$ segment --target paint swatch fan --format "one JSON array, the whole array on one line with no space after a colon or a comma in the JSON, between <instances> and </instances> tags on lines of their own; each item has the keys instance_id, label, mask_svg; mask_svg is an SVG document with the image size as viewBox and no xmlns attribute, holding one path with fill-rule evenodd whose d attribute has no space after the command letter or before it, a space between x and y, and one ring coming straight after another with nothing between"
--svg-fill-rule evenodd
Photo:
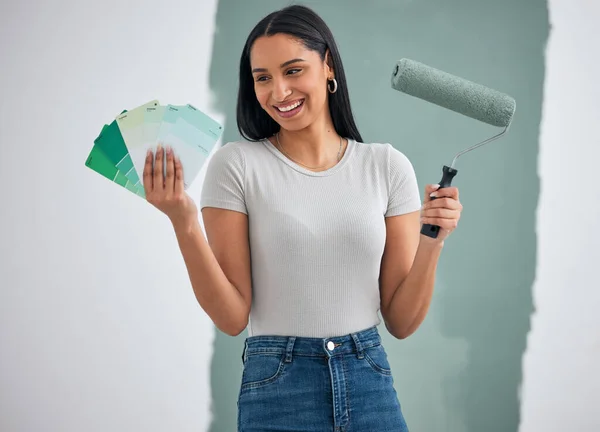
<instances>
[{"instance_id":1,"label":"paint swatch fan","mask_svg":"<svg viewBox=\"0 0 600 432\"><path fill-rule=\"evenodd\" d=\"M155 152L159 143L171 146L175 154L180 158L184 173L184 188L187 189L192 183L207 160L212 150L222 135L223 127L212 118L191 105L160 105L158 100L154 100L130 110L125 110L109 124L104 125L100 134L96 139L85 163L87 167L141 197L145 198L142 178L147 151L151 150ZM162 171L167 172L164 165Z\"/></svg>"}]
</instances>

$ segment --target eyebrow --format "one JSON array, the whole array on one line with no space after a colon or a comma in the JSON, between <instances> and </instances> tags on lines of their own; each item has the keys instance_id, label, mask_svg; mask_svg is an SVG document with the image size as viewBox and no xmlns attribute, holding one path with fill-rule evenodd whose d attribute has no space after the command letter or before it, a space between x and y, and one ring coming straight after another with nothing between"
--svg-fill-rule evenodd
<instances>
[{"instance_id":1,"label":"eyebrow","mask_svg":"<svg viewBox=\"0 0 600 432\"><path fill-rule=\"evenodd\" d=\"M296 59L289 60L285 62L280 65L280 68L282 68L291 64L298 62L304 62L305 60L301 58L294 58ZM265 72L268 70L264 68L254 68L252 71L252 73L261 72Z\"/></svg>"}]
</instances>

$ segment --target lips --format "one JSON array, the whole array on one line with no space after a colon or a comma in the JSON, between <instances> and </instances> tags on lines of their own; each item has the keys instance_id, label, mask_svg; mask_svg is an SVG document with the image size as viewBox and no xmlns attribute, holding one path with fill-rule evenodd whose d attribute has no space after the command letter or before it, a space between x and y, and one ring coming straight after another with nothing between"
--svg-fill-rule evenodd
<instances>
[{"instance_id":1,"label":"lips","mask_svg":"<svg viewBox=\"0 0 600 432\"><path fill-rule=\"evenodd\" d=\"M289 103L277 105L274 105L275 110L281 117L288 118L293 116L300 112L302 108L304 103L304 99L300 99Z\"/></svg>"},{"instance_id":2,"label":"lips","mask_svg":"<svg viewBox=\"0 0 600 432\"><path fill-rule=\"evenodd\" d=\"M275 105L276 109L283 112L288 112L302 104L305 100L301 99L285 105Z\"/></svg>"}]
</instances>

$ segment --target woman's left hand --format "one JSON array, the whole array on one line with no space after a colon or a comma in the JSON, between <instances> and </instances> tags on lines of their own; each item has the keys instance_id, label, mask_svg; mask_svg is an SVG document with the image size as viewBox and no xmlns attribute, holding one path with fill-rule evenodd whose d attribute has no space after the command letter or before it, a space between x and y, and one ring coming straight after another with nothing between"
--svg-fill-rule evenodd
<instances>
[{"instance_id":1,"label":"woman's left hand","mask_svg":"<svg viewBox=\"0 0 600 432\"><path fill-rule=\"evenodd\" d=\"M441 188L437 185L427 185L425 191L425 197L421 213L421 224L427 224L439 226L440 230L436 239L431 239L442 242L456 229L461 213L463 207L459 200L459 190L455 187ZM432 193L435 199L430 198Z\"/></svg>"}]
</instances>

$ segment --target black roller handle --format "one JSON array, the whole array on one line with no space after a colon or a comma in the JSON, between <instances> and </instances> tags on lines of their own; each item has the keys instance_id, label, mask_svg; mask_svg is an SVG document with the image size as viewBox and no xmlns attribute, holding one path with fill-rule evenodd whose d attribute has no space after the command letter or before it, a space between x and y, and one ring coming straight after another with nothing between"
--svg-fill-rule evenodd
<instances>
[{"instance_id":1,"label":"black roller handle","mask_svg":"<svg viewBox=\"0 0 600 432\"><path fill-rule=\"evenodd\" d=\"M455 169L447 166L443 166L443 174L442 179L439 183L440 187L438 190L443 188L450 187L453 179L456 175L458 171ZM421 234L425 235L432 238L437 238L440 228L439 226L428 224L423 224L421 230ZM437 198L433 197L430 199L433 200Z\"/></svg>"}]
</instances>

